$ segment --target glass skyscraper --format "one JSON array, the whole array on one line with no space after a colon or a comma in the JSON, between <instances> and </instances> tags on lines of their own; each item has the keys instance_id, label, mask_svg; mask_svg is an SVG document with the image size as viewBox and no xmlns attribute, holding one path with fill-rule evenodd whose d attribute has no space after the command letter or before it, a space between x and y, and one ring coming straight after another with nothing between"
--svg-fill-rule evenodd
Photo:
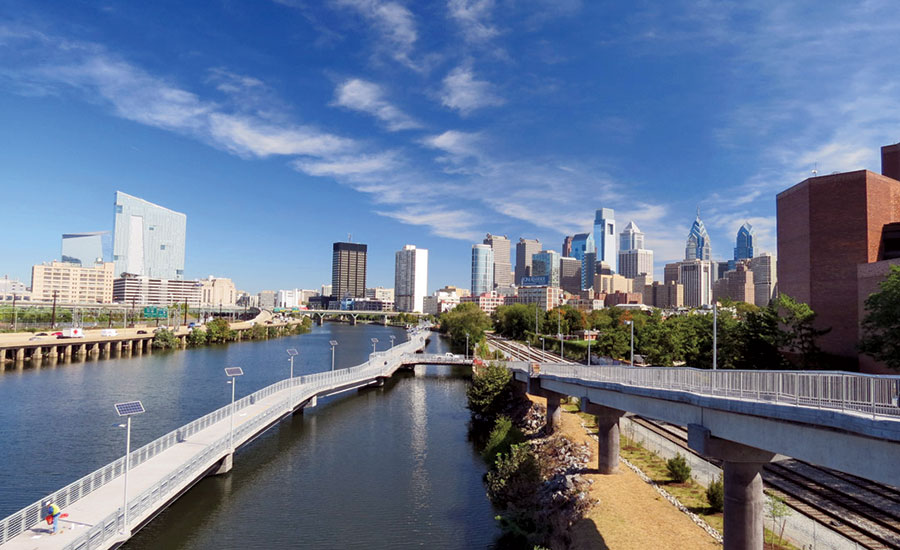
<instances>
[{"instance_id":1,"label":"glass skyscraper","mask_svg":"<svg viewBox=\"0 0 900 550\"><path fill-rule=\"evenodd\" d=\"M597 261L603 262L612 267L616 266L617 256L617 237L615 228L614 209L603 208L596 210L594 226L593 238L597 256Z\"/></svg>"},{"instance_id":2,"label":"glass skyscraper","mask_svg":"<svg viewBox=\"0 0 900 550\"><path fill-rule=\"evenodd\" d=\"M699 209L698 207L697 216L692 225L686 245L685 254L685 260L710 260L711 250L709 236L700 217Z\"/></svg>"},{"instance_id":3,"label":"glass skyscraper","mask_svg":"<svg viewBox=\"0 0 900 550\"><path fill-rule=\"evenodd\" d=\"M532 273L534 277L546 276L548 279L548 286L555 287L560 287L560 254L552 250L544 250L533 255L532 266Z\"/></svg>"},{"instance_id":4,"label":"glass skyscraper","mask_svg":"<svg viewBox=\"0 0 900 550\"><path fill-rule=\"evenodd\" d=\"M149 202L117 190L115 198L113 257L116 278L125 273L153 278L173 280L184 278L186 223L186 215Z\"/></svg>"},{"instance_id":5,"label":"glass skyscraper","mask_svg":"<svg viewBox=\"0 0 900 550\"><path fill-rule=\"evenodd\" d=\"M84 233L62 234L61 257L62 262L79 264L85 267L92 267L95 263L112 261L112 236L107 230L100 232Z\"/></svg>"},{"instance_id":6,"label":"glass skyscraper","mask_svg":"<svg viewBox=\"0 0 900 550\"><path fill-rule=\"evenodd\" d=\"M595 252L595 245L593 235L590 233L580 233L582 234L577 234L573 237L572 244L571 256L581 261L583 260L586 253L591 253Z\"/></svg>"},{"instance_id":7,"label":"glass skyscraper","mask_svg":"<svg viewBox=\"0 0 900 550\"><path fill-rule=\"evenodd\" d=\"M746 221L740 228L737 234L736 241L736 246L734 249L734 262L744 259L752 259L754 256L754 252L753 241L754 239L752 227L750 223Z\"/></svg>"},{"instance_id":8,"label":"glass skyscraper","mask_svg":"<svg viewBox=\"0 0 900 550\"><path fill-rule=\"evenodd\" d=\"M473 296L479 296L492 291L494 283L494 252L490 245L483 244L474 244L472 248L471 277L471 291Z\"/></svg>"}]
</instances>

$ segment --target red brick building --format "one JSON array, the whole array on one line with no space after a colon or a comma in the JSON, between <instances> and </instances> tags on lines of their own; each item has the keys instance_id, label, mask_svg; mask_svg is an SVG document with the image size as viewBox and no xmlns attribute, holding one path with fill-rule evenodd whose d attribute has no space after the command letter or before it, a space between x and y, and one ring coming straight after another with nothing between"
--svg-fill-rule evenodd
<instances>
[{"instance_id":1,"label":"red brick building","mask_svg":"<svg viewBox=\"0 0 900 550\"><path fill-rule=\"evenodd\" d=\"M779 292L809 304L817 314L819 327L832 329L818 341L824 351L846 359L848 369L859 365L857 350L860 321L864 312L860 302L869 294L861 295L860 280L865 288L873 288L872 272L887 272L874 266L860 270L860 264L871 264L885 260L882 234L886 224L900 221L900 181L865 170L809 178L777 195L777 210L778 282ZM883 170L900 178L900 144L882 148ZM863 361L863 367L871 371L875 366L869 361Z\"/></svg>"}]
</instances>

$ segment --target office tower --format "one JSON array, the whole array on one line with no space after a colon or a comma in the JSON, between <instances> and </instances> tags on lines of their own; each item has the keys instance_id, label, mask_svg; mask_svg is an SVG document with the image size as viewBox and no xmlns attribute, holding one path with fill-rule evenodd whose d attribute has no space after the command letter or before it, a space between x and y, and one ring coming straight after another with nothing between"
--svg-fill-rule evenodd
<instances>
[{"instance_id":1,"label":"office tower","mask_svg":"<svg viewBox=\"0 0 900 550\"><path fill-rule=\"evenodd\" d=\"M666 264L664 268L664 283L668 284L668 283L672 282L676 283L680 283L680 262L675 262Z\"/></svg>"},{"instance_id":2,"label":"office tower","mask_svg":"<svg viewBox=\"0 0 900 550\"><path fill-rule=\"evenodd\" d=\"M581 272L582 277L581 284L582 289L584 290L592 288L594 277L596 274L596 252L589 252L584 254L582 261Z\"/></svg>"},{"instance_id":3,"label":"office tower","mask_svg":"<svg viewBox=\"0 0 900 550\"><path fill-rule=\"evenodd\" d=\"M740 227L737 233L736 241L736 245L734 249L734 262L741 260L748 260L754 257L754 249L753 242L754 238L751 224L747 222ZM734 263L728 267L734 269Z\"/></svg>"},{"instance_id":4,"label":"office tower","mask_svg":"<svg viewBox=\"0 0 900 550\"><path fill-rule=\"evenodd\" d=\"M200 280L201 290L201 304L209 306L235 306L237 302L238 291L230 278L215 277L211 275L206 279Z\"/></svg>"},{"instance_id":5,"label":"office tower","mask_svg":"<svg viewBox=\"0 0 900 550\"><path fill-rule=\"evenodd\" d=\"M652 282L653 268L653 252L644 248L644 235L632 220L620 235L619 252L618 256L619 274L632 279L642 275L649 276Z\"/></svg>"},{"instance_id":6,"label":"office tower","mask_svg":"<svg viewBox=\"0 0 900 550\"><path fill-rule=\"evenodd\" d=\"M572 248L573 236L565 236L562 247L562 257L572 257Z\"/></svg>"},{"instance_id":7,"label":"office tower","mask_svg":"<svg viewBox=\"0 0 900 550\"><path fill-rule=\"evenodd\" d=\"M754 304L755 300L755 289L753 272L750 270L749 260L739 260L735 266L735 269L727 271L726 275L713 283L713 297L716 302L724 298L728 298L735 301Z\"/></svg>"},{"instance_id":8,"label":"office tower","mask_svg":"<svg viewBox=\"0 0 900 550\"><path fill-rule=\"evenodd\" d=\"M671 309L683 307L684 303L684 286L673 281L664 283L657 281L644 287L644 303L658 308Z\"/></svg>"},{"instance_id":9,"label":"office tower","mask_svg":"<svg viewBox=\"0 0 900 550\"><path fill-rule=\"evenodd\" d=\"M712 303L712 291L713 263L707 260L689 260L689 261L680 262L679 282L684 286L684 305L688 307L700 307Z\"/></svg>"},{"instance_id":10,"label":"office tower","mask_svg":"<svg viewBox=\"0 0 900 550\"><path fill-rule=\"evenodd\" d=\"M380 286L373 288L366 288L366 298L377 300L395 301L395 288L385 288Z\"/></svg>"},{"instance_id":11,"label":"office tower","mask_svg":"<svg viewBox=\"0 0 900 550\"><path fill-rule=\"evenodd\" d=\"M62 262L79 264L85 267L90 267L99 262L108 262L112 260L112 235L108 231L85 233L62 234L61 257Z\"/></svg>"},{"instance_id":12,"label":"office tower","mask_svg":"<svg viewBox=\"0 0 900 550\"><path fill-rule=\"evenodd\" d=\"M596 252L594 237L591 233L581 233L575 235L572 240L571 257L581 260L583 260L585 254Z\"/></svg>"},{"instance_id":13,"label":"office tower","mask_svg":"<svg viewBox=\"0 0 900 550\"><path fill-rule=\"evenodd\" d=\"M692 225L686 245L685 256L685 260L710 260L710 242L708 233L700 217L699 208L698 209L696 218Z\"/></svg>"},{"instance_id":14,"label":"office tower","mask_svg":"<svg viewBox=\"0 0 900 550\"><path fill-rule=\"evenodd\" d=\"M481 244L474 244L472 248L471 275L471 295L477 297L483 294L492 292L494 284L494 273L493 275L494 263L493 250L489 245Z\"/></svg>"},{"instance_id":15,"label":"office tower","mask_svg":"<svg viewBox=\"0 0 900 550\"><path fill-rule=\"evenodd\" d=\"M551 250L545 250L533 255L532 266L532 276L537 277L548 277L548 286L555 287L560 287L560 256L558 252Z\"/></svg>"},{"instance_id":16,"label":"office tower","mask_svg":"<svg viewBox=\"0 0 900 550\"><path fill-rule=\"evenodd\" d=\"M513 286L513 279L511 275L512 266L510 256L511 247L510 242L507 236L499 236L488 233L482 243L492 247L494 258L494 286L497 288L507 288Z\"/></svg>"},{"instance_id":17,"label":"office tower","mask_svg":"<svg viewBox=\"0 0 900 550\"><path fill-rule=\"evenodd\" d=\"M594 226L593 238L597 256L597 260L605 263L612 267L616 265L617 260L616 233L614 215L613 209L604 208L596 210Z\"/></svg>"},{"instance_id":18,"label":"office tower","mask_svg":"<svg viewBox=\"0 0 900 550\"><path fill-rule=\"evenodd\" d=\"M114 268L113 263L109 262L92 263L86 266L69 262L53 262L32 266L32 300L50 302L56 294L57 303L98 304L96 303L111 303L113 299Z\"/></svg>"},{"instance_id":19,"label":"office tower","mask_svg":"<svg viewBox=\"0 0 900 550\"><path fill-rule=\"evenodd\" d=\"M520 238L516 246L515 284L520 286L522 277L532 276L532 259L534 254L540 252L542 248L540 241L536 239L528 239Z\"/></svg>"},{"instance_id":20,"label":"office tower","mask_svg":"<svg viewBox=\"0 0 900 550\"><path fill-rule=\"evenodd\" d=\"M575 258L567 257L560 257L560 287L568 292L572 294L578 294L581 289L582 274L581 271L581 262Z\"/></svg>"},{"instance_id":21,"label":"office tower","mask_svg":"<svg viewBox=\"0 0 900 550\"><path fill-rule=\"evenodd\" d=\"M333 246L332 279L332 296L338 299L342 299L346 297L365 298L367 258L367 245L359 243L345 242L335 242Z\"/></svg>"},{"instance_id":22,"label":"office tower","mask_svg":"<svg viewBox=\"0 0 900 550\"><path fill-rule=\"evenodd\" d=\"M276 305L276 292L269 290L264 290L258 293L258 307L262 310L273 310Z\"/></svg>"},{"instance_id":23,"label":"office tower","mask_svg":"<svg viewBox=\"0 0 900 550\"><path fill-rule=\"evenodd\" d=\"M113 252L114 272L117 278L124 273L140 276L169 280L183 279L184 275L186 224L186 215L149 202L117 190L115 197L115 206Z\"/></svg>"},{"instance_id":24,"label":"office tower","mask_svg":"<svg viewBox=\"0 0 900 550\"><path fill-rule=\"evenodd\" d=\"M886 176L895 180L900 180L900 143L886 146L881 148L882 175Z\"/></svg>"},{"instance_id":25,"label":"office tower","mask_svg":"<svg viewBox=\"0 0 900 550\"><path fill-rule=\"evenodd\" d=\"M395 281L396 311L424 313L424 298L427 293L428 259L428 249L418 249L413 245L405 245L402 250L395 252Z\"/></svg>"},{"instance_id":26,"label":"office tower","mask_svg":"<svg viewBox=\"0 0 900 550\"><path fill-rule=\"evenodd\" d=\"M202 284L198 281L161 279L128 274L113 281L113 300L118 303L139 306L146 305L169 306L174 303L181 304L187 303L189 307L197 308L201 306L202 292Z\"/></svg>"},{"instance_id":27,"label":"office tower","mask_svg":"<svg viewBox=\"0 0 900 550\"><path fill-rule=\"evenodd\" d=\"M776 259L769 253L763 253L750 260L750 268L753 273L755 292L754 301L755 305L762 307L766 307L775 296L775 291L777 279L776 274Z\"/></svg>"}]
</instances>

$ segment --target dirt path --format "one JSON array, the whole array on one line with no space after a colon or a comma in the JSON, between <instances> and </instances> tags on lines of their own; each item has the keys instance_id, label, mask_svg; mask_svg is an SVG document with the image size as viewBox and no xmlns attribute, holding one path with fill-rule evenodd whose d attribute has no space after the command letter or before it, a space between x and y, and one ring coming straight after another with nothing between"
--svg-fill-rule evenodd
<instances>
[{"instance_id":1,"label":"dirt path","mask_svg":"<svg viewBox=\"0 0 900 550\"><path fill-rule=\"evenodd\" d=\"M590 498L601 501L591 508L585 518L572 527L573 550L643 550L647 549L696 550L716 550L722 548L708 534L663 498L624 464L620 464L620 473L612 475L589 474L585 476L594 481L590 490ZM592 451L592 466L596 467L597 442L587 435L577 415L564 412L562 416L562 432L573 441L590 443ZM546 404L542 398L532 398L536 402Z\"/></svg>"}]
</instances>

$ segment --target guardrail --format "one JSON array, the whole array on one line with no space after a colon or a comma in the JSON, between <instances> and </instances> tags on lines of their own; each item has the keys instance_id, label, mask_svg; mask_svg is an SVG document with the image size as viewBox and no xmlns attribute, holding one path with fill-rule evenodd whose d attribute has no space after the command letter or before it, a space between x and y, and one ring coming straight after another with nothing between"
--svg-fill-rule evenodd
<instances>
[{"instance_id":1,"label":"guardrail","mask_svg":"<svg viewBox=\"0 0 900 550\"><path fill-rule=\"evenodd\" d=\"M0 545L31 528L42 520L42 513L51 502L62 508L69 506L122 475L125 457L122 457L11 515L0 521ZM294 396L294 403L300 403L316 394L322 389L387 374L393 360L398 360L409 348L424 344L424 337L414 332L408 341L387 350L370 354L369 360L358 366L293 378L293 386L302 391ZM206 428L230 417L231 405L229 404L172 431L134 451L129 456L131 470L176 444ZM222 450L221 445L229 442L227 435L210 445L164 479L137 497L129 501L129 516L135 517L168 493L166 487L179 482L187 476L201 473L199 469L211 455ZM107 540L121 529L122 507L64 548L67 550L90 550ZM284 414L290 404L288 397L240 426L235 432L236 440L277 414ZM291 379L285 379L235 401L235 413L264 398L290 387Z\"/></svg>"},{"instance_id":2,"label":"guardrail","mask_svg":"<svg viewBox=\"0 0 900 550\"><path fill-rule=\"evenodd\" d=\"M689 368L640 367L591 367L576 365L540 364L540 374L591 381L603 382L665 390L683 391L703 395L717 396L869 414L874 418L880 416L894 418L900 417L900 377L888 375L872 375L843 372L713 370ZM531 372L531 362L507 362L510 368Z\"/></svg>"}]
</instances>

